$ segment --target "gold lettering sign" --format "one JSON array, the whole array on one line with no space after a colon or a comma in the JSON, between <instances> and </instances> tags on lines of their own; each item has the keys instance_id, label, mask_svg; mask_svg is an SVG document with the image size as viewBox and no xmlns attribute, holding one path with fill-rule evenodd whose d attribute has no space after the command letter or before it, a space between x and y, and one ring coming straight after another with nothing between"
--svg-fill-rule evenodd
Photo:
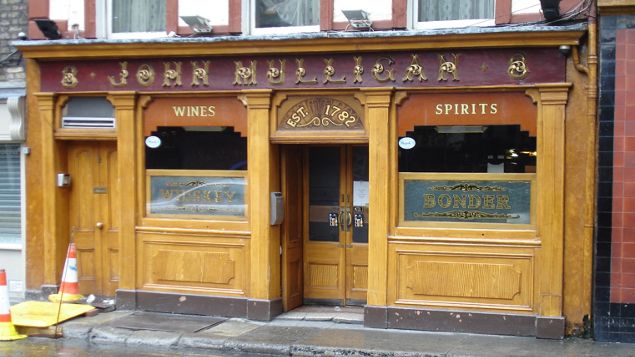
<instances>
[{"instance_id":1,"label":"gold lettering sign","mask_svg":"<svg viewBox=\"0 0 635 357\"><path fill-rule=\"evenodd\" d=\"M325 129L348 130L363 129L363 125L360 117L360 112L342 100L330 97L315 97L309 99L303 100L294 105L286 111L281 119L280 127L284 129Z\"/></svg>"},{"instance_id":2,"label":"gold lettering sign","mask_svg":"<svg viewBox=\"0 0 635 357\"><path fill-rule=\"evenodd\" d=\"M197 105L193 106L172 106L172 109L176 117L214 117L216 113L216 107L213 105Z\"/></svg>"}]
</instances>

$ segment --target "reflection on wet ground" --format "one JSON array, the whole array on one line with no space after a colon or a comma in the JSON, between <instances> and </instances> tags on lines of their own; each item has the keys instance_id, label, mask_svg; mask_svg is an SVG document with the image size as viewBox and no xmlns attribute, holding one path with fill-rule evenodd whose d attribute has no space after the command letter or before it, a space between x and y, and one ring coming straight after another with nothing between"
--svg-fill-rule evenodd
<instances>
[{"instance_id":1,"label":"reflection on wet ground","mask_svg":"<svg viewBox=\"0 0 635 357\"><path fill-rule=\"evenodd\" d=\"M115 344L109 344L97 346L89 344L82 340L55 339L31 337L24 340L3 342L5 341L0 341L0 356L15 357L51 357L55 356L74 357L102 357L140 357L163 356L186 356L237 357L261 357L264 355L258 354L254 354L223 352L199 349L152 349L142 345L138 346L131 346Z\"/></svg>"}]
</instances>

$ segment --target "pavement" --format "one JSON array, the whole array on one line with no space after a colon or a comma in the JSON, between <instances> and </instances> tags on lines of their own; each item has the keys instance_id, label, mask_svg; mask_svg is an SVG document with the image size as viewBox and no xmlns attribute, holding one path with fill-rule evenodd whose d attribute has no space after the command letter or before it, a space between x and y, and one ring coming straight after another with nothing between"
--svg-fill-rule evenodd
<instances>
[{"instance_id":1,"label":"pavement","mask_svg":"<svg viewBox=\"0 0 635 357\"><path fill-rule=\"evenodd\" d=\"M206 350L212 353L242 353L290 356L393 356L397 357L428 356L635 356L635 344L603 343L588 339L568 338L560 341L538 339L531 337L518 337L380 329L365 328L361 323L363 316L360 309L304 307L280 316L269 322L259 322L236 318L223 318L130 311L113 311L89 317L82 317L63 323L61 327L65 339L79 339L95 345L117 344L137 348L145 346L175 352L183 349L192 350Z\"/></svg>"}]
</instances>

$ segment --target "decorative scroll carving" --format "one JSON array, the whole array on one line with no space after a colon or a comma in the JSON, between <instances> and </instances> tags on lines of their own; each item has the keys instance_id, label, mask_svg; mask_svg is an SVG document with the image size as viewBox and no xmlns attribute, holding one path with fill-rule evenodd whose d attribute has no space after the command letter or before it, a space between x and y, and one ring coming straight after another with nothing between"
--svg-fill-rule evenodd
<instances>
[{"instance_id":1,"label":"decorative scroll carving","mask_svg":"<svg viewBox=\"0 0 635 357\"><path fill-rule=\"evenodd\" d=\"M497 192L507 190L503 187L499 186L484 186L472 184L464 183L450 186L436 186L432 187L432 190L439 191L490 191Z\"/></svg>"},{"instance_id":2,"label":"decorative scroll carving","mask_svg":"<svg viewBox=\"0 0 635 357\"><path fill-rule=\"evenodd\" d=\"M296 73L296 79L295 84L314 84L318 83L317 76L312 79L303 79L306 75L306 69L304 66L304 59L300 58L301 59L296 59L297 66Z\"/></svg>"},{"instance_id":3,"label":"decorative scroll carving","mask_svg":"<svg viewBox=\"0 0 635 357\"><path fill-rule=\"evenodd\" d=\"M74 66L70 66L70 65L63 68L62 72L63 76L62 77L61 84L66 88L73 88L77 86L79 82L77 78L77 68Z\"/></svg>"},{"instance_id":4,"label":"decorative scroll carving","mask_svg":"<svg viewBox=\"0 0 635 357\"><path fill-rule=\"evenodd\" d=\"M181 75L181 71L182 63L173 61L174 62L164 62L164 76L163 87L176 86L182 86ZM174 65L174 68L171 66ZM171 83L174 82L174 84Z\"/></svg>"},{"instance_id":5,"label":"decorative scroll carving","mask_svg":"<svg viewBox=\"0 0 635 357\"><path fill-rule=\"evenodd\" d=\"M146 87L150 86L154 83L155 79L155 73L154 69L151 65L145 64L141 64L136 73L136 77L139 84Z\"/></svg>"},{"instance_id":6,"label":"decorative scroll carving","mask_svg":"<svg viewBox=\"0 0 635 357\"><path fill-rule=\"evenodd\" d=\"M427 217L450 218L462 220L476 220L491 219L495 220L502 219L516 219L520 217L519 215L508 214L502 213L488 213L480 211L447 211L443 212L424 212L418 213L418 217Z\"/></svg>"},{"instance_id":7,"label":"decorative scroll carving","mask_svg":"<svg viewBox=\"0 0 635 357\"><path fill-rule=\"evenodd\" d=\"M362 57L360 56L356 56L354 57L353 57L355 64L353 71L354 80L353 83L361 83L364 81L363 80L362 76L364 72L364 68L362 64Z\"/></svg>"},{"instance_id":8,"label":"decorative scroll carving","mask_svg":"<svg viewBox=\"0 0 635 357\"><path fill-rule=\"evenodd\" d=\"M9 130L9 135L11 140L25 140L25 103L24 96L11 96L7 98L7 107L10 115Z\"/></svg>"},{"instance_id":9,"label":"decorative scroll carving","mask_svg":"<svg viewBox=\"0 0 635 357\"><path fill-rule=\"evenodd\" d=\"M119 82L116 81L114 76L108 75L108 79L111 85L115 87L119 87L126 86L127 84L127 79L129 75L129 71L127 70L128 62L126 61L122 61L124 62L120 62L120 65L121 69L119 73Z\"/></svg>"},{"instance_id":10,"label":"decorative scroll carving","mask_svg":"<svg viewBox=\"0 0 635 357\"><path fill-rule=\"evenodd\" d=\"M346 83L346 78L347 77L343 76L339 79L333 79L334 74L335 76L336 71L335 67L333 65L334 60L331 58L327 59L324 59L325 67L323 72L324 76L323 84L332 83Z\"/></svg>"},{"instance_id":11,"label":"decorative scroll carving","mask_svg":"<svg viewBox=\"0 0 635 357\"><path fill-rule=\"evenodd\" d=\"M420 82L428 80L424 72L424 68L419 62L419 57L415 54L411 54L411 64L407 68L404 76L402 79L403 82L413 82L414 78L418 78Z\"/></svg>"},{"instance_id":12,"label":"decorative scroll carving","mask_svg":"<svg viewBox=\"0 0 635 357\"><path fill-rule=\"evenodd\" d=\"M235 67L235 73L233 85L257 85L256 74L256 67L257 61L252 60L249 67L243 66L242 61L234 61Z\"/></svg>"},{"instance_id":13,"label":"decorative scroll carving","mask_svg":"<svg viewBox=\"0 0 635 357\"><path fill-rule=\"evenodd\" d=\"M285 64L286 60L282 59L279 61L280 67L278 68L274 66L274 60L269 60L268 62L269 68L267 72L267 78L270 84L283 84L285 80Z\"/></svg>"},{"instance_id":14,"label":"decorative scroll carving","mask_svg":"<svg viewBox=\"0 0 635 357\"><path fill-rule=\"evenodd\" d=\"M386 62L387 66L390 67L396 62L392 58L388 57L382 57L377 60L372 69L371 73L373 78L377 81L381 83L391 81L395 81L394 74L394 69L392 68L386 69L383 63ZM385 71L387 74L383 75Z\"/></svg>"},{"instance_id":15,"label":"decorative scroll carving","mask_svg":"<svg viewBox=\"0 0 635 357\"><path fill-rule=\"evenodd\" d=\"M330 97L316 97L303 100L286 110L279 125L286 129L304 128L307 129L325 129L331 127L335 127L343 129L362 129L363 126L361 122L360 113L350 105L341 100Z\"/></svg>"},{"instance_id":16,"label":"decorative scroll carving","mask_svg":"<svg viewBox=\"0 0 635 357\"><path fill-rule=\"evenodd\" d=\"M525 57L519 54L517 54L510 58L509 62L508 73L510 78L518 80L526 78L528 74L528 69L525 61Z\"/></svg>"},{"instance_id":17,"label":"decorative scroll carving","mask_svg":"<svg viewBox=\"0 0 635 357\"><path fill-rule=\"evenodd\" d=\"M437 80L440 81L447 81L446 75L451 75L453 81L459 81L458 70L458 59L459 55L451 54L453 60L447 60L443 55L439 55L440 66L439 67L439 72Z\"/></svg>"},{"instance_id":18,"label":"decorative scroll carving","mask_svg":"<svg viewBox=\"0 0 635 357\"><path fill-rule=\"evenodd\" d=\"M193 61L191 62L193 70L191 86L198 86L202 84L204 86L209 86L209 61L202 61L202 67L198 65L198 61Z\"/></svg>"}]
</instances>

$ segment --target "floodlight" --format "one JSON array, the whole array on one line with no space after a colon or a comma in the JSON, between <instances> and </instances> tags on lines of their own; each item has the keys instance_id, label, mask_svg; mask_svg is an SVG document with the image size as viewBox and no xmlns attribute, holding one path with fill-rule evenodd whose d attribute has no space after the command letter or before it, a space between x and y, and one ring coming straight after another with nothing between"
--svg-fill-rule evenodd
<instances>
[{"instance_id":1,"label":"floodlight","mask_svg":"<svg viewBox=\"0 0 635 357\"><path fill-rule=\"evenodd\" d=\"M52 40L59 39L62 37L60 32L55 22L49 19L34 19L37 26L46 38Z\"/></svg>"},{"instance_id":2,"label":"floodlight","mask_svg":"<svg viewBox=\"0 0 635 357\"><path fill-rule=\"evenodd\" d=\"M368 18L369 13L363 10L342 10L342 12L348 20L349 24L347 26L347 30L349 26L357 30L373 30L371 26L372 26L372 21Z\"/></svg>"},{"instance_id":3,"label":"floodlight","mask_svg":"<svg viewBox=\"0 0 635 357\"><path fill-rule=\"evenodd\" d=\"M213 28L211 24L210 20L200 16L180 16L183 21L186 22L195 34L208 34L212 32Z\"/></svg>"}]
</instances>

